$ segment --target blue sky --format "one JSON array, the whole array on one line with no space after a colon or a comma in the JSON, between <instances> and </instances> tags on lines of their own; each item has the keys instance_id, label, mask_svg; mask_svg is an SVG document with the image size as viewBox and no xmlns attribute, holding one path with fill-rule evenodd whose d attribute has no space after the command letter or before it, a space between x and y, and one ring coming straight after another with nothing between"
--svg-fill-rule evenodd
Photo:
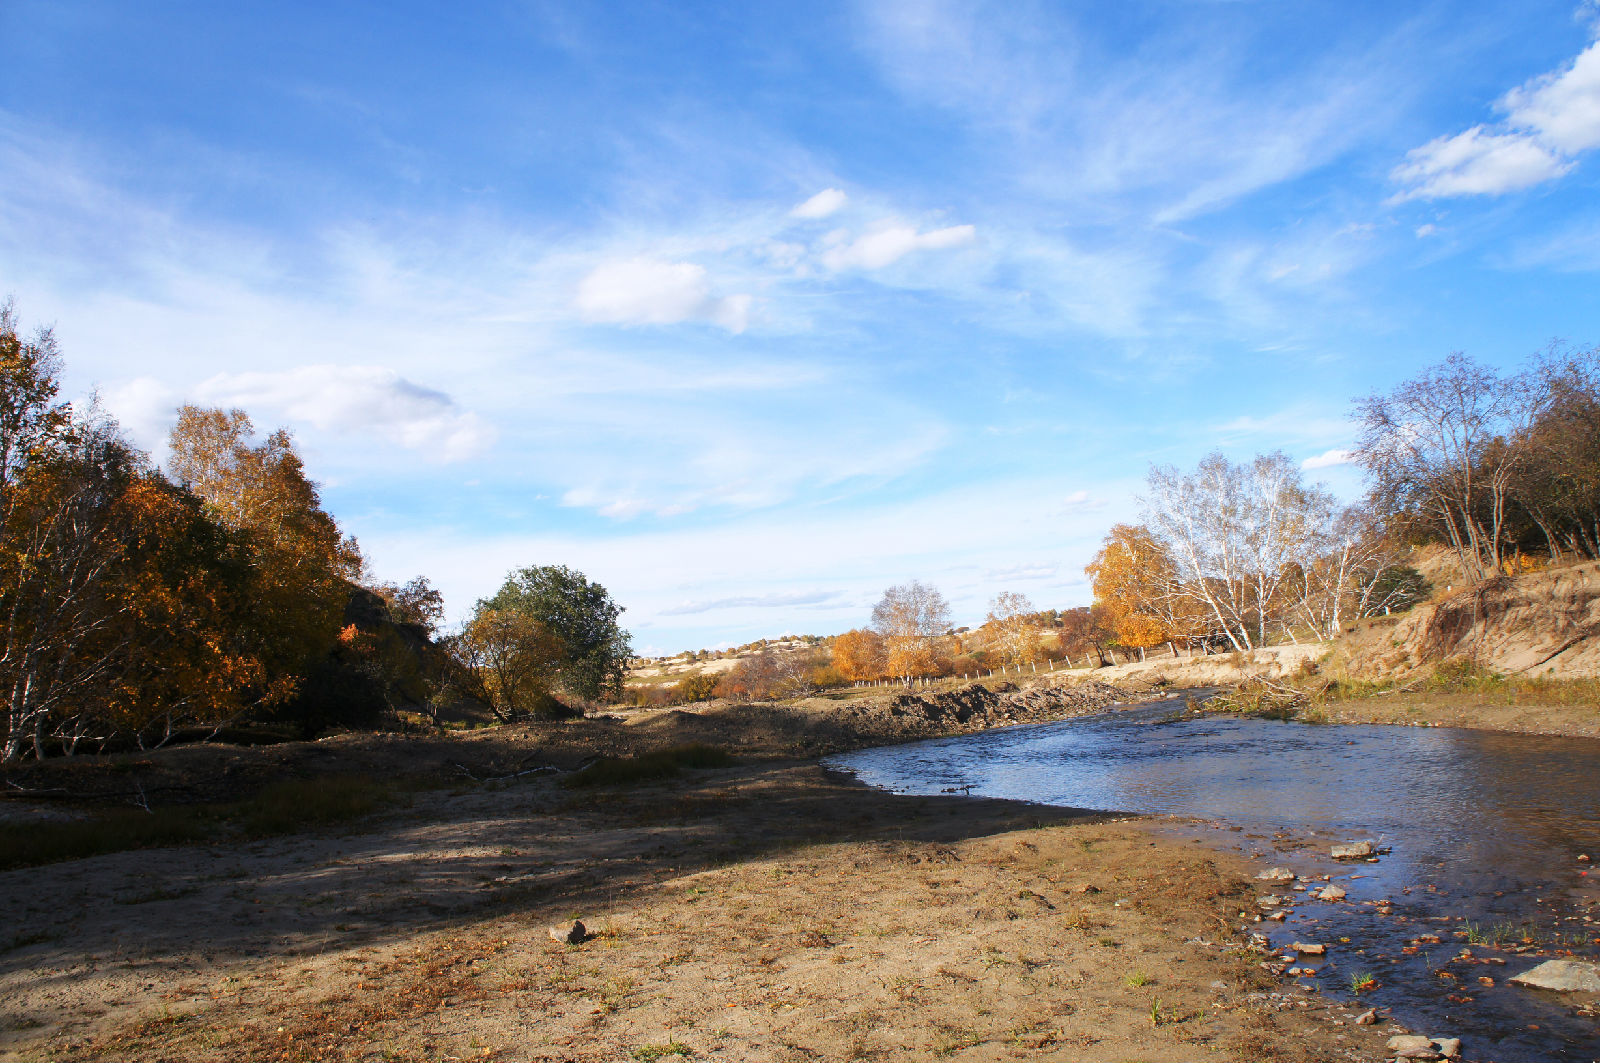
<instances>
[{"instance_id":1,"label":"blue sky","mask_svg":"<svg viewBox=\"0 0 1600 1063\"><path fill-rule=\"evenodd\" d=\"M244 406L260 425L292 428L332 510L387 579L427 573L458 616L517 565L568 563L609 586L647 653L859 626L884 586L915 577L942 587L966 623L1000 590L1024 591L1042 608L1085 603L1082 569L1110 522L1131 518L1148 464L1281 449L1351 496L1349 401L1458 350L1508 366L1554 339L1600 343L1600 13L1590 4L1270 2L661 4L136 4L6 1L0 27L12 50L0 75L0 285L29 321L56 324L74 395L92 391L156 455L179 401Z\"/></svg>"}]
</instances>

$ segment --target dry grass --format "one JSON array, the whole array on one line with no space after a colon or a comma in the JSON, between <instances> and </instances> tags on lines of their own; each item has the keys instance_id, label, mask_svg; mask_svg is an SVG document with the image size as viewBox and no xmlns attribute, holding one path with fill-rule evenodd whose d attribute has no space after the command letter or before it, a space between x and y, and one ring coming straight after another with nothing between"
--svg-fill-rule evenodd
<instances>
[{"instance_id":1,"label":"dry grass","mask_svg":"<svg viewBox=\"0 0 1600 1063\"><path fill-rule=\"evenodd\" d=\"M1367 700L1410 698L1512 708L1568 707L1589 708L1600 706L1600 679L1503 675L1486 669L1469 658L1460 656L1439 662L1424 674L1377 680L1322 676L1315 666L1280 682L1255 677L1205 703L1207 711L1265 718L1319 722L1325 719L1327 708Z\"/></svg>"}]
</instances>

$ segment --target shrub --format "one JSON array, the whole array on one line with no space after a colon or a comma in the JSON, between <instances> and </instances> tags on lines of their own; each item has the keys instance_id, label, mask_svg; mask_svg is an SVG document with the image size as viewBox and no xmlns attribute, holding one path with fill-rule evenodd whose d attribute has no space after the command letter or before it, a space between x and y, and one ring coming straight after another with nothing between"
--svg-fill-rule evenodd
<instances>
[{"instance_id":1,"label":"shrub","mask_svg":"<svg viewBox=\"0 0 1600 1063\"><path fill-rule=\"evenodd\" d=\"M718 677L712 673L699 673L686 676L672 688L673 702L679 704L696 702L708 700L714 696L718 685Z\"/></svg>"}]
</instances>

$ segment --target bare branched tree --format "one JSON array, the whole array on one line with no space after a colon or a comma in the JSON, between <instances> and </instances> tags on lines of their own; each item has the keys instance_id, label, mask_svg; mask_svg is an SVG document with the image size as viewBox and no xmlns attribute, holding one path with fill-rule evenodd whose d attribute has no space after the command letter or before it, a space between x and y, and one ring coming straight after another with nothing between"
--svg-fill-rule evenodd
<instances>
[{"instance_id":1,"label":"bare branched tree","mask_svg":"<svg viewBox=\"0 0 1600 1063\"><path fill-rule=\"evenodd\" d=\"M1480 580L1501 572L1511 485L1531 446L1530 429L1548 403L1549 394L1531 373L1505 375L1458 352L1385 394L1375 393L1356 403L1361 433L1355 456L1370 474L1376 507L1387 513L1419 515L1452 546L1467 577Z\"/></svg>"}]
</instances>

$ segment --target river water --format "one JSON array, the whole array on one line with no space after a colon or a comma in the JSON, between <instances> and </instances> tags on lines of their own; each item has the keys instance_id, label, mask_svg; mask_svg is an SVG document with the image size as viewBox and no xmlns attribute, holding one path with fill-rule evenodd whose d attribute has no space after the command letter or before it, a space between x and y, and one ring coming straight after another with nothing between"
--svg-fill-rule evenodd
<instances>
[{"instance_id":1,"label":"river water","mask_svg":"<svg viewBox=\"0 0 1600 1063\"><path fill-rule=\"evenodd\" d=\"M1363 1005L1390 1009L1393 1019L1434 1036L1461 1036L1467 1058L1514 1063L1544 1060L1600 1060L1600 1020L1556 994L1507 985L1504 980L1550 958L1600 956L1600 740L1516 735L1445 728L1346 725L1326 726L1199 715L1171 701L1052 724L1016 727L840 755L828 761L875 786L908 793L960 792L1070 807L1174 816L1160 830L1257 855L1306 877L1327 875L1349 894L1343 902L1325 903L1285 888L1279 894L1295 902L1287 920L1248 925L1280 947L1295 939L1335 943L1323 961L1302 981ZM1336 863L1327 856L1331 843L1369 839L1390 850L1374 862ZM1351 975L1371 973L1380 984L1356 998L1350 988Z\"/></svg>"}]
</instances>

